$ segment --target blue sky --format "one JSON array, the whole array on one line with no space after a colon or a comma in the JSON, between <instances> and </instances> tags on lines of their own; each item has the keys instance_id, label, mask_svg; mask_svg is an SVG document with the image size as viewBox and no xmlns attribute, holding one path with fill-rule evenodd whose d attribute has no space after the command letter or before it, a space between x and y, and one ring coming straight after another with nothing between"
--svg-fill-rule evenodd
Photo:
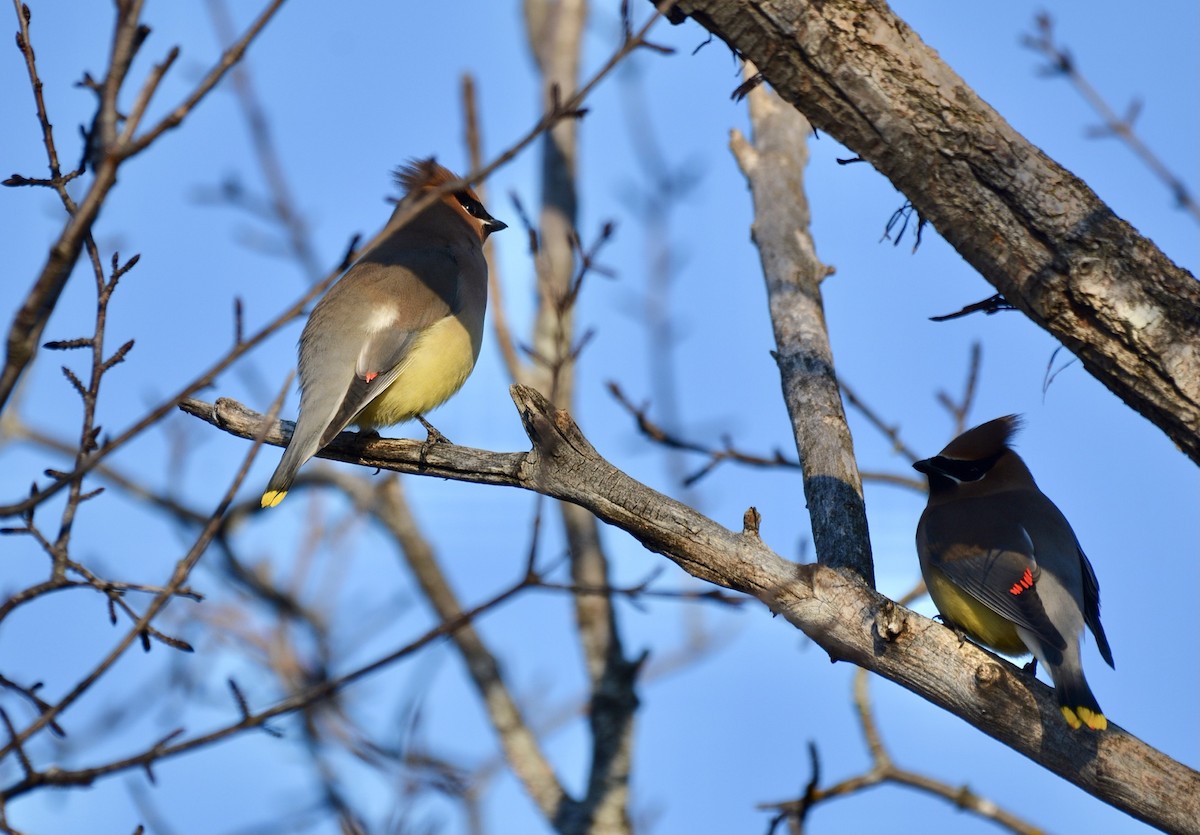
<instances>
[{"instance_id":1,"label":"blue sky","mask_svg":"<svg viewBox=\"0 0 1200 835\"><path fill-rule=\"evenodd\" d=\"M960 391L971 343L980 341L984 356L974 422L1017 411L1027 417L1017 445L1043 488L1071 520L1096 569L1117 670L1107 669L1088 640L1084 668L1107 715L1136 735L1194 768L1200 758L1198 642L1194 616L1199 548L1196 469L1162 435L1072 363L1043 391L1047 367L1067 362L1051 338L1015 313L936 324L928 320L993 292L931 229L918 251L880 241L885 221L904 198L867 165L837 166L848 151L826 135L811 143L809 189L818 254L838 270L823 286L838 372L924 455L941 449L953 431L934 395ZM613 379L637 402L650 397L651 344L643 318L649 242L628 197L646 182L634 146L648 129L668 160L698 178L665 219L679 267L672 287L673 363L685 435L716 445L727 434L746 450L791 449L756 251L749 242L750 196L727 148L730 129L747 130L746 108L729 100L739 71L728 50L693 23L654 31L674 56L641 55L596 90L580 130L581 234L588 241L611 219L618 231L602 259L616 278L591 278L581 299L580 325L597 333L581 360L577 419L600 452L635 477L676 496L684 492L604 387ZM477 76L487 151L497 153L538 117L536 82L515 3L321 4L289 3L253 49L249 63L290 183L323 264L335 265L352 233L373 233L387 217L391 167L432 152L453 169L466 168L457 87L464 71ZM717 645L694 664L645 682L638 722L633 808L659 832L765 832L767 817L755 804L793 797L808 780L806 742L818 743L827 782L853 774L868 764L849 701L852 673L755 603L733 613L667 601L620 607L627 649L666 659L700 627ZM892 6L998 112L1188 270L1197 270L1196 225L1120 143L1085 136L1097 119L1064 80L1039 76L1040 59L1018 43L1046 8L1089 79L1118 109L1140 97L1139 135L1196 191L1198 7L1190 2L1158 3L1152 16L1113 2L965 4L909 1ZM112 303L110 345L136 337L134 353L107 379L100 421L115 432L199 371L231 342L233 297L244 299L248 328L265 323L308 286L295 264L245 245L275 233L244 214L199 199L227 177L262 188L232 96L218 91L174 133L126 168L96 231L103 252L143 255ZM1142 832L1145 828L899 688L871 681L883 737L900 764L977 791L1050 831ZM311 780L290 738L245 737L160 766L147 797L178 833L235 833L264 822L264 809L310 803ZM408 478L406 490L463 600L483 600L523 570L534 498L516 491ZM137 750L179 723L198 732L234 718L223 680L235 673L257 706L271 702L272 682L211 633L194 632L195 656L130 653L110 681L66 716L80 736L136 681L150 689L174 670L202 676L196 709L156 700L139 723L71 764ZM318 552L339 613L335 633L348 668L404 643L433 622L382 535L361 523ZM349 702L386 737L399 731L398 703L421 704L420 742L474 764L494 751L493 735L451 649L441 645L352 689ZM584 683L567 600L538 591L489 614L480 625L535 717L578 701ZM0 628L0 670L60 694L116 640L101 600L73 591L25 608ZM71 83L105 66L108 5L33 4L33 40L64 157L75 158L75 126L90 119L91 96ZM247 446L181 416L127 448L116 463L204 508L214 506ZM119 576L161 581L187 542L185 533L119 495L82 511L75 554ZM701 481L689 498L714 519L734 528L749 504L763 512L763 538L784 556L812 555L799 476L725 466ZM456 443L502 451L526 447L492 338L464 391L433 417ZM9 822L35 833L131 832L139 819L130 774L78 791L14 803ZM993 832L996 827L906 790L887 788L821 806L810 819L815 832L859 831L885 814L899 831ZM5 328L52 241L61 210L48 192L0 190L0 235L8 261L0 309ZM150 114L162 114L180 98L219 51L202 4L148 4L152 33L132 74L136 80L175 42L184 49ZM891 486L866 488L879 590L898 597L919 577L912 536L924 499ZM308 518L344 519L348 508L335 495L298 494L276 512L248 522L239 534L243 552L285 574L297 559ZM19 54L0 52L3 170L43 176L44 157ZM255 352L211 391L264 408L293 365L299 321ZM23 418L67 438L78 431L78 404L55 367L72 356L41 357L22 394ZM511 319L524 334L532 308L532 270L519 233L496 237ZM516 227L510 192L536 206L539 159L531 149L488 181L490 212ZM632 583L661 568L663 587L698 587L620 532L604 529L618 583ZM487 795L491 832L548 832L517 783L505 775ZM27 446L0 445L0 490L8 502L57 460ZM95 306L90 278L79 271L49 325L47 340L84 334ZM585 778L589 746L578 721L546 739L563 781L576 790ZM585 76L604 61L618 40L616 4L595 4L586 43ZM910 473L883 438L850 413L861 468ZM4 589L42 577L43 563L28 541L1 539ZM390 786L348 763L347 789L381 822L393 803ZM204 562L194 582L209 594L208 616L251 617ZM459 833L465 825L449 803L423 802L410 813ZM243 491L255 495L276 463L277 451L264 451ZM169 454L180 438L194 453L182 473L168 474ZM542 552L548 561L562 551L557 526L550 526Z\"/></svg>"}]
</instances>

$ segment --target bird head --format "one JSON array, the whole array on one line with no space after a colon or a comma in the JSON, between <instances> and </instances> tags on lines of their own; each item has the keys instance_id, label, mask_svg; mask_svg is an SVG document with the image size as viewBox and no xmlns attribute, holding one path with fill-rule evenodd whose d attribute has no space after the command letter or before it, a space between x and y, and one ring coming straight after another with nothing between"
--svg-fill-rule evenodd
<instances>
[{"instance_id":1,"label":"bird head","mask_svg":"<svg viewBox=\"0 0 1200 835\"><path fill-rule=\"evenodd\" d=\"M494 218L487 212L475 191L470 186L442 195L441 202L450 208L477 233L481 242L485 241L490 234L508 228L506 224ZM413 197L461 178L437 163L432 157L426 159L412 160L395 172L396 182L406 190L406 197Z\"/></svg>"},{"instance_id":2,"label":"bird head","mask_svg":"<svg viewBox=\"0 0 1200 835\"><path fill-rule=\"evenodd\" d=\"M987 422L965 432L953 440L936 456L916 462L913 468L929 477L931 494L953 490L961 485L980 484L991 474L990 486L997 489L1004 487L1010 478L1022 479L1022 473L1031 480L1027 470L1009 445L1011 438L1021 426L1019 415L1008 415Z\"/></svg>"}]
</instances>

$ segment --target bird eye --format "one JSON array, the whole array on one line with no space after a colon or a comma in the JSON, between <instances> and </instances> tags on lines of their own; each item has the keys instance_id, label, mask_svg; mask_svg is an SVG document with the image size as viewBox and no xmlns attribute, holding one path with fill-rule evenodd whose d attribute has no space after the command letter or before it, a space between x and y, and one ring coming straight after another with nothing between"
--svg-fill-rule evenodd
<instances>
[{"instance_id":1,"label":"bird eye","mask_svg":"<svg viewBox=\"0 0 1200 835\"><path fill-rule=\"evenodd\" d=\"M487 214L481 203L464 192L458 192L455 196L458 201L467 213L473 217L481 219L486 218Z\"/></svg>"},{"instance_id":2,"label":"bird eye","mask_svg":"<svg viewBox=\"0 0 1200 835\"><path fill-rule=\"evenodd\" d=\"M977 481L985 476L997 462L999 454L982 460L968 461L939 457L939 470L960 483Z\"/></svg>"}]
</instances>

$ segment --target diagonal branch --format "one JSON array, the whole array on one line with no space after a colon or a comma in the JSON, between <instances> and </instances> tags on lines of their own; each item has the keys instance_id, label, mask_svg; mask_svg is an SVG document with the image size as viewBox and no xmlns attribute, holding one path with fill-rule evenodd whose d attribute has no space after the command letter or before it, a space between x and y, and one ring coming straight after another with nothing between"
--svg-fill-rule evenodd
<instances>
[{"instance_id":1,"label":"diagonal branch","mask_svg":"<svg viewBox=\"0 0 1200 835\"><path fill-rule=\"evenodd\" d=\"M179 592L222 525L224 516L263 443L263 428L261 428L251 435L252 444L219 503L188 551L177 563L171 576L163 588L157 592L143 613L125 635L94 668L67 693L21 732L12 736L8 744L0 749L0 758L17 748L48 724L89 690L96 681L109 671L136 639L145 637L151 622ZM273 420L282 404L291 379L291 374L278 395L264 424Z\"/></svg>"},{"instance_id":2,"label":"diagonal branch","mask_svg":"<svg viewBox=\"0 0 1200 835\"><path fill-rule=\"evenodd\" d=\"M576 803L564 790L542 750L539 741L527 723L504 679L495 657L471 621L451 632L451 639L459 652L485 706L513 771L521 781L548 821ZM397 479L390 478L376 488L363 481L358 481L365 493L362 503L368 511L390 534L440 621L453 622L461 617L464 610L441 568L428 540L419 529Z\"/></svg>"},{"instance_id":3,"label":"diagonal branch","mask_svg":"<svg viewBox=\"0 0 1200 835\"><path fill-rule=\"evenodd\" d=\"M1012 304L1076 355L1091 374L1160 429L1196 463L1200 458L1200 283L1117 215L1085 184L1016 132L883 3L834 0L820 3L761 0L679 0L671 19L689 16L755 64L774 89L813 123L877 168L975 269Z\"/></svg>"},{"instance_id":4,"label":"diagonal branch","mask_svg":"<svg viewBox=\"0 0 1200 835\"><path fill-rule=\"evenodd\" d=\"M34 355L37 345L104 202L117 181L117 171L122 161L148 146L169 126L174 128L237 61L283 1L273 0L234 48L227 51L185 103L174 111L156 128L135 140L116 141L116 98L133 57L145 34L137 19L140 13L141 3L118 4L118 16L114 33L114 52L101 91L101 101L93 129L92 156L95 176L86 194L78 205L66 204L71 216L51 248L46 262L13 320L7 338L5 363L0 373L0 411L4 408L18 381ZM39 117L45 132L53 177L57 180L58 161L50 137L49 119L40 97L40 86L33 61L32 47L28 42L28 21L18 7L29 71L38 101ZM156 87L161 74L157 69L148 82L148 91ZM59 184L60 193L65 197L65 189Z\"/></svg>"},{"instance_id":5,"label":"diagonal branch","mask_svg":"<svg viewBox=\"0 0 1200 835\"><path fill-rule=\"evenodd\" d=\"M844 660L877 673L954 714L1018 752L1111 805L1164 830L1200 833L1200 775L1112 724L1103 734L1075 734L1063 723L1051 690L1009 663L959 638L950 630L899 605L866 587L858 578L821 565L797 565L778 556L757 535L758 511L748 510L744 531L733 532L690 508L635 481L597 454L568 413L555 409L541 394L525 386L510 389L533 448L526 452L496 453L445 444L428 447L415 441L358 438L354 433L342 433L318 456L386 469L471 482L510 485L581 505L602 520L628 532L651 551L663 554L693 576L753 596L798 628L837 660ZM263 425L263 416L224 398L215 405L186 401L183 409L239 437L254 437ZM269 424L265 442L283 446L288 438L281 423Z\"/></svg>"}]
</instances>

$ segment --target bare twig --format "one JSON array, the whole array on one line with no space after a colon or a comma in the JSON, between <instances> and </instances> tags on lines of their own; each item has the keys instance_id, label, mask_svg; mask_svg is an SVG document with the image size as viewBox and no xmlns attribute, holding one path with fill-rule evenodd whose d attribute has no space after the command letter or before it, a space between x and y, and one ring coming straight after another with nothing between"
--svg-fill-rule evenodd
<instances>
[{"instance_id":1,"label":"bare twig","mask_svg":"<svg viewBox=\"0 0 1200 835\"><path fill-rule=\"evenodd\" d=\"M518 382L525 373L517 350L516 343L508 318L502 279L493 241L489 239L485 244L484 252L488 262L488 278L491 322L496 341L509 376L510 383ZM479 169L483 163L483 141L481 132L474 77L466 73L462 79L462 103L465 127L465 143L472 169ZM486 193L481 185L478 190L483 203L488 203Z\"/></svg>"},{"instance_id":2,"label":"bare twig","mask_svg":"<svg viewBox=\"0 0 1200 835\"><path fill-rule=\"evenodd\" d=\"M101 662L52 707L42 714L0 750L0 758L27 740L85 693L119 659L138 636L144 635L152 620L166 605L179 590L219 529L224 514L241 484L283 402L291 379L290 374L266 419L255 433L254 442L209 521L188 552L177 564L171 578L160 593L156 594L135 624Z\"/></svg>"},{"instance_id":3,"label":"bare twig","mask_svg":"<svg viewBox=\"0 0 1200 835\"><path fill-rule=\"evenodd\" d=\"M780 803L763 804L759 808L777 811L783 817L795 819L802 822L809 811L819 803L841 797L846 797L881 784L894 783L907 786L944 799L964 810L991 821L1019 835L1040 835L1043 831L989 800L980 796L965 785L955 786L925 775L895 766L884 745L872 712L868 692L868 671L859 668L854 676L854 705L872 761L871 767L861 774L841 781L825 789L819 788L820 779L819 762L815 747L810 744L813 762L811 779L802 798Z\"/></svg>"},{"instance_id":4,"label":"bare twig","mask_svg":"<svg viewBox=\"0 0 1200 835\"><path fill-rule=\"evenodd\" d=\"M708 457L710 461L700 469L684 477L684 484L690 486L707 474L724 461L732 461L756 467L781 468L800 470L799 460L787 457L778 449L770 457L742 451L733 446L729 439L725 440L723 447L717 448L682 438L668 431L649 417L647 406L638 406L631 401L616 382L610 381L607 385L609 392L620 405L633 416L640 431L653 442L672 449L696 453Z\"/></svg>"},{"instance_id":5,"label":"bare twig","mask_svg":"<svg viewBox=\"0 0 1200 835\"><path fill-rule=\"evenodd\" d=\"M877 429L892 443L894 450L902 455L911 463L922 458L903 442L900 436L898 427L889 424L860 397L843 379L839 384L842 392L850 406L856 409Z\"/></svg>"},{"instance_id":6,"label":"bare twig","mask_svg":"<svg viewBox=\"0 0 1200 835\"><path fill-rule=\"evenodd\" d=\"M232 49L227 51L191 95L156 127L134 140L130 135L119 141L116 136L117 96L135 54L148 30L139 23L142 0L118 4L111 63L103 83L99 86L100 102L89 140L91 161L96 174L86 195L78 205L67 195L52 137L50 123L41 94L41 83L36 71L25 6L14 0L21 26L20 41L38 105L38 113L50 161L52 180L71 217L51 248L46 263L9 328L5 363L0 374L0 410L4 409L22 373L32 359L41 336L83 246L90 245L92 226L116 181L119 164L150 145L164 130L178 125L241 56L281 4L282 0L272 2ZM155 68L144 87L134 115L140 116L171 61L171 57ZM66 481L51 487L56 493Z\"/></svg>"},{"instance_id":7,"label":"bare twig","mask_svg":"<svg viewBox=\"0 0 1200 835\"><path fill-rule=\"evenodd\" d=\"M527 580L523 578L490 599L462 613L451 621L442 623L397 650L336 678L327 679L258 712L251 712L247 706L239 720L214 731L178 742L174 741L175 733L141 753L91 768L75 769L56 768L51 771L30 773L20 780L0 791L0 801L7 801L42 786L89 786L98 778L134 769L147 769L156 762L210 745L252 729L261 729L272 719L300 710L329 698L350 684L413 654L438 639L469 623L481 614L497 607L528 587ZM25 735L16 735L5 751L22 741Z\"/></svg>"},{"instance_id":8,"label":"bare twig","mask_svg":"<svg viewBox=\"0 0 1200 835\"><path fill-rule=\"evenodd\" d=\"M451 637L486 708L513 770L549 821L566 812L577 803L565 791L505 682L495 657L478 632L468 623L453 632ZM393 477L382 484L365 507L390 533L439 620L449 622L461 616L463 609L440 567L432 547L420 530L405 501L398 480ZM528 574L525 581L531 587L539 582L535 574Z\"/></svg>"},{"instance_id":9,"label":"bare twig","mask_svg":"<svg viewBox=\"0 0 1200 835\"><path fill-rule=\"evenodd\" d=\"M952 313L933 316L929 317L931 321L940 322L948 321L963 317L977 312L981 312L988 316L1005 311L1012 311L1018 309L1006 301L1002 294L997 293L981 301L970 304Z\"/></svg>"},{"instance_id":10,"label":"bare twig","mask_svg":"<svg viewBox=\"0 0 1200 835\"><path fill-rule=\"evenodd\" d=\"M310 283L319 280L324 270L312 247L308 228L303 217L299 214L272 135L266 111L256 92L251 75L243 65L233 67L231 74L232 87L249 133L257 162L270 194L269 206L272 217L284 231L290 251L302 268ZM219 40L223 44L234 45L235 32L225 0L208 0L207 7Z\"/></svg>"},{"instance_id":11,"label":"bare twig","mask_svg":"<svg viewBox=\"0 0 1200 835\"><path fill-rule=\"evenodd\" d=\"M1195 220L1200 221L1200 207L1187 187L1141 139L1134 130L1136 119L1141 114L1142 104L1138 98L1132 101L1123 116L1119 116L1103 97L1080 71L1077 63L1068 48L1055 40L1054 19L1045 11L1036 15L1034 32L1023 36L1024 45L1046 58L1049 64L1044 68L1045 74L1065 76L1085 100L1103 120L1103 125L1088 132L1094 137L1116 136L1132 151L1170 191L1177 206L1188 212Z\"/></svg>"}]
</instances>

